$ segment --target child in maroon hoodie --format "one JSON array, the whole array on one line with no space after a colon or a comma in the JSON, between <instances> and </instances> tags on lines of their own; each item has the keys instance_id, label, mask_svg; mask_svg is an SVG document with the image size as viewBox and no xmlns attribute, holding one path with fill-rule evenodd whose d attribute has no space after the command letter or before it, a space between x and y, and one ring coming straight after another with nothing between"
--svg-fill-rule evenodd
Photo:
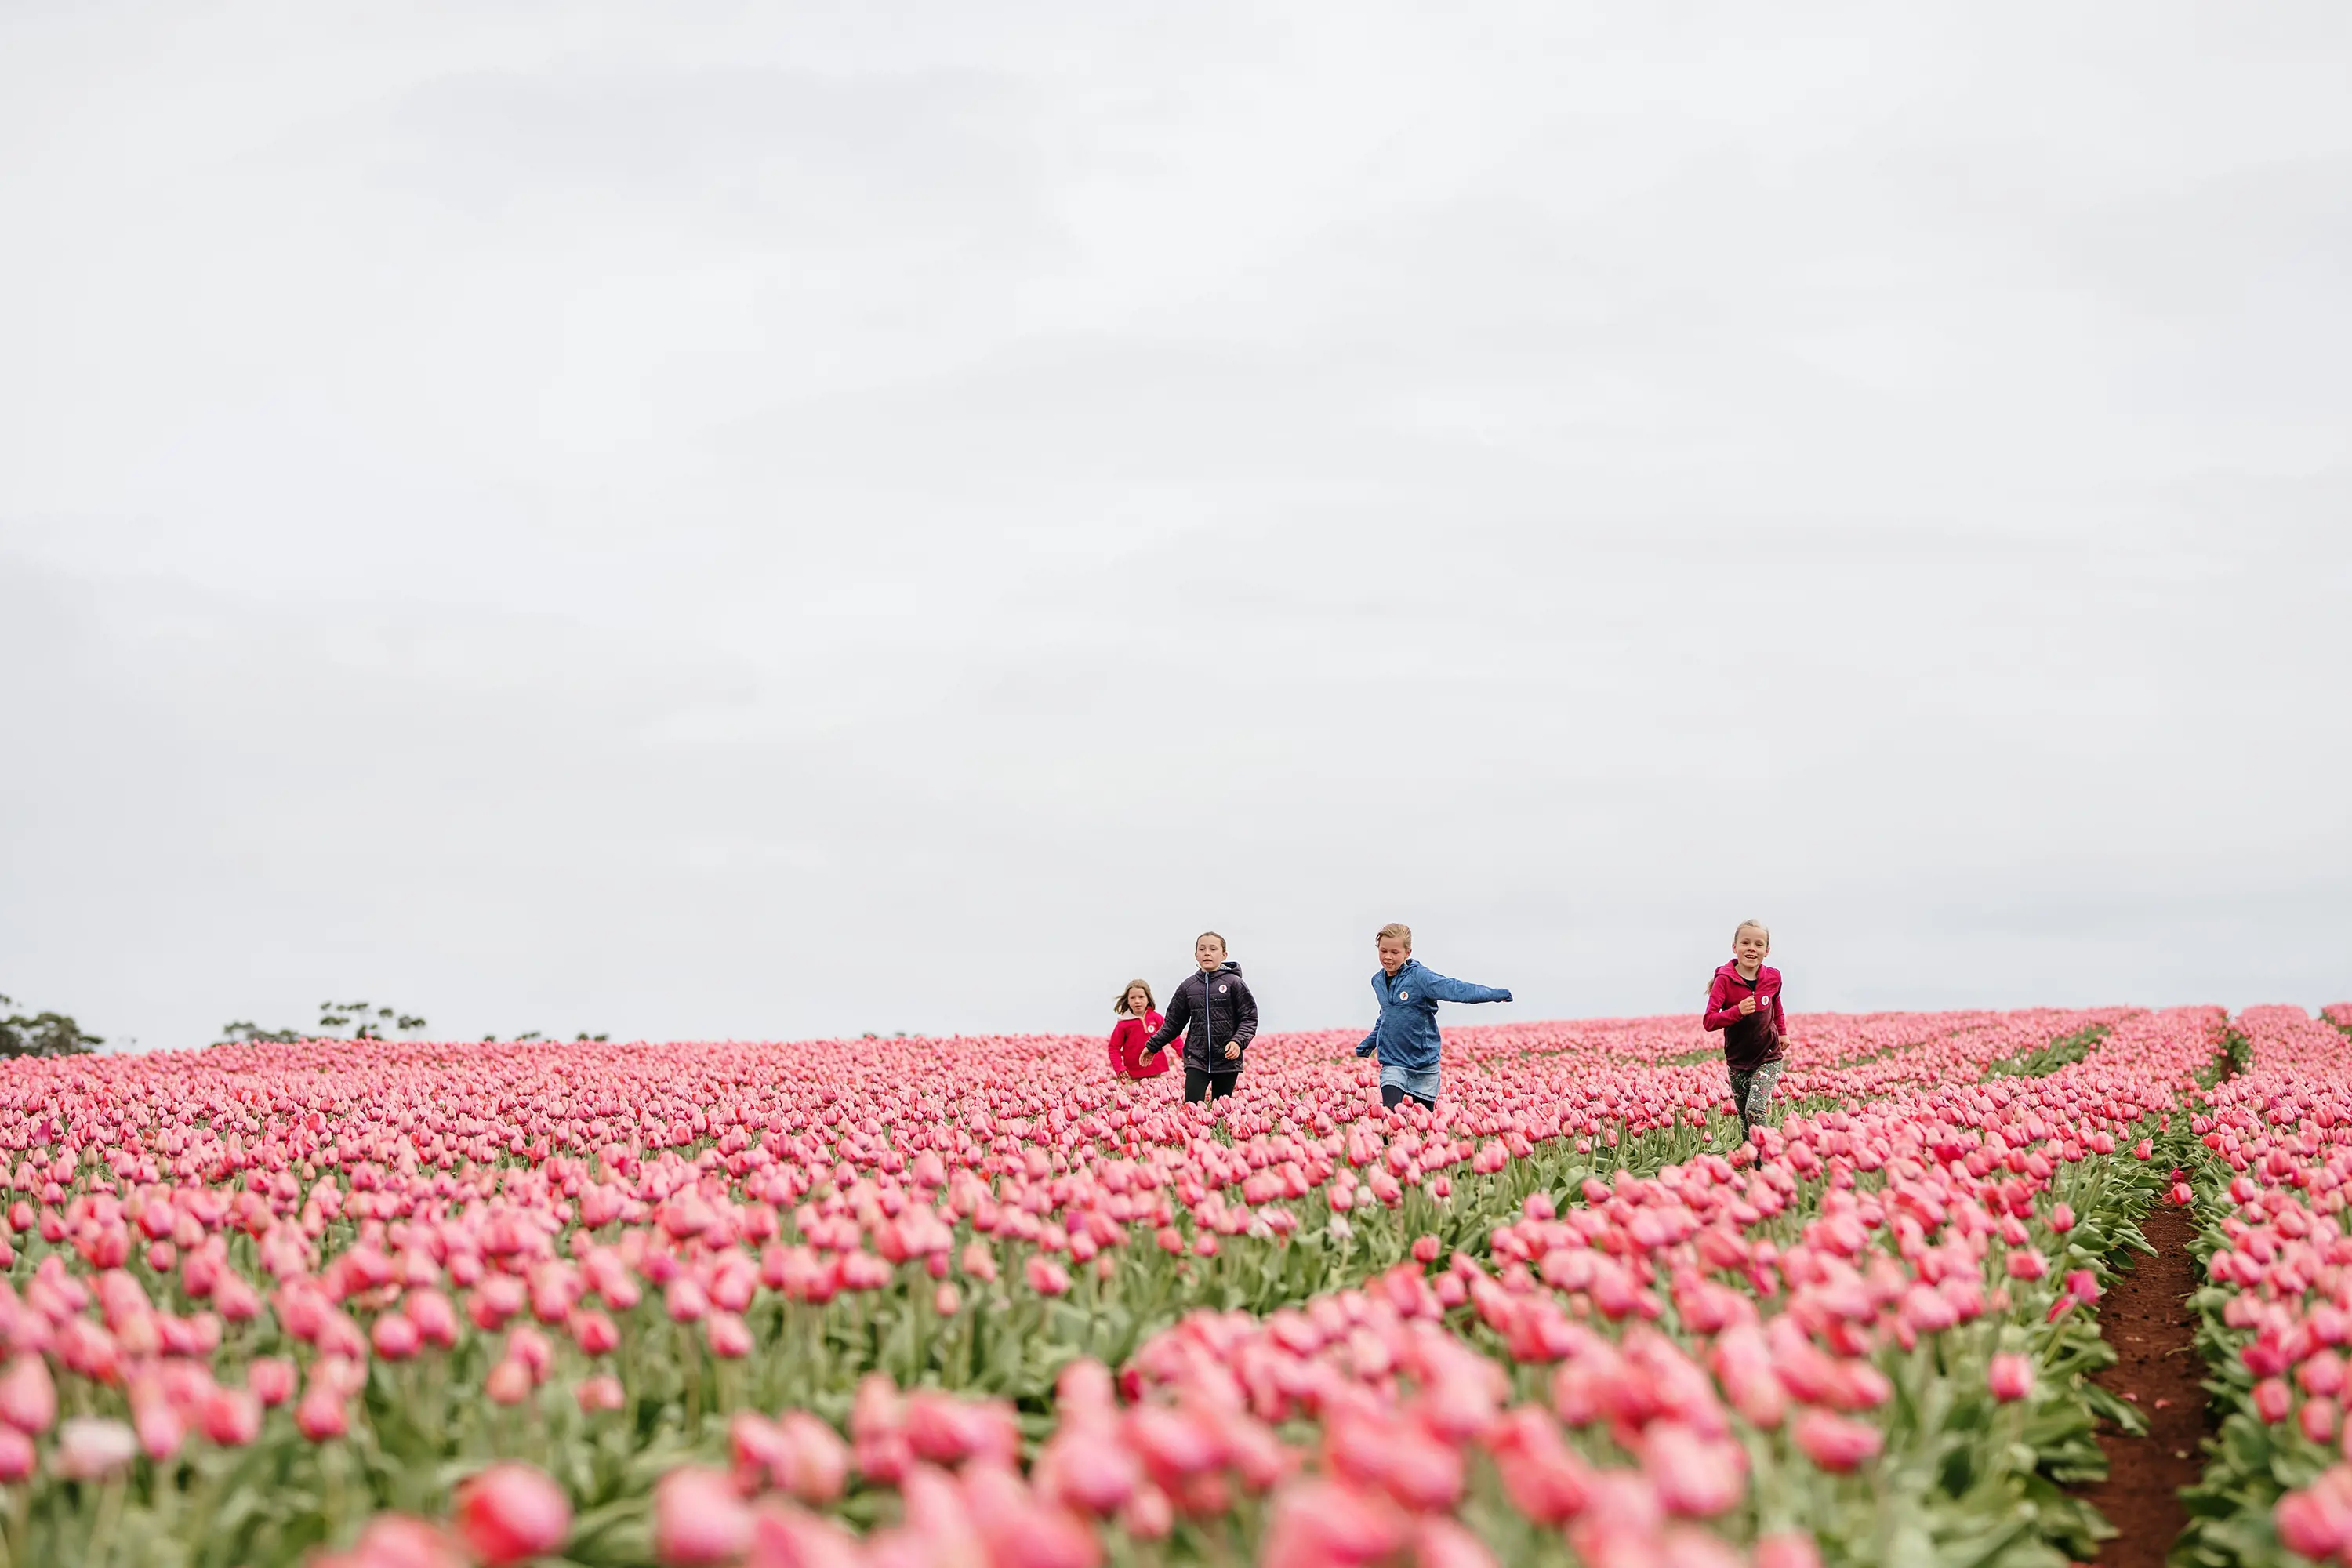
<instances>
[{"instance_id":1,"label":"child in maroon hoodie","mask_svg":"<svg viewBox=\"0 0 2352 1568\"><path fill-rule=\"evenodd\" d=\"M1769 951L1769 931L1760 921L1745 921L1735 930L1733 959L1714 972L1703 1024L1708 1031L1724 1030L1724 1049L1733 1098L1745 1141L1765 1121L1767 1106L1784 1056L1785 1018L1781 1005L1782 977L1778 971L1762 964Z\"/></svg>"}]
</instances>

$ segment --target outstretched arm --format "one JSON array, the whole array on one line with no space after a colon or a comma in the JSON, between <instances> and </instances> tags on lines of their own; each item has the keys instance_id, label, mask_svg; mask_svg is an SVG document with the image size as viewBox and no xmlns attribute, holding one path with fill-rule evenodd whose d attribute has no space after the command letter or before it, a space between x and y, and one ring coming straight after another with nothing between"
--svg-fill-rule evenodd
<instances>
[{"instance_id":1,"label":"outstretched arm","mask_svg":"<svg viewBox=\"0 0 2352 1568\"><path fill-rule=\"evenodd\" d=\"M1508 990L1486 986L1437 974L1433 972L1425 974L1422 981L1422 988L1424 994L1437 1000L1462 1003L1509 1002L1513 999Z\"/></svg>"}]
</instances>

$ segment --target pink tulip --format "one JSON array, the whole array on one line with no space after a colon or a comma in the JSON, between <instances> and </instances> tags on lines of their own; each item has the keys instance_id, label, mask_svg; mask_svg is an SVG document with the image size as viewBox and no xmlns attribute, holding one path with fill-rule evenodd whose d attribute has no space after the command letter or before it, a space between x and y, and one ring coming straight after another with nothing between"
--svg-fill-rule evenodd
<instances>
[{"instance_id":1,"label":"pink tulip","mask_svg":"<svg viewBox=\"0 0 2352 1568\"><path fill-rule=\"evenodd\" d=\"M1810 1535L1782 1532L1762 1537L1757 1542L1753 1556L1753 1568L1822 1568L1822 1559L1818 1547Z\"/></svg>"},{"instance_id":2,"label":"pink tulip","mask_svg":"<svg viewBox=\"0 0 2352 1568\"><path fill-rule=\"evenodd\" d=\"M39 1354L18 1354L11 1360L5 1374L0 1374L0 1422L30 1436L46 1432L56 1420L58 1406L56 1389L44 1360Z\"/></svg>"},{"instance_id":3,"label":"pink tulip","mask_svg":"<svg viewBox=\"0 0 2352 1568\"><path fill-rule=\"evenodd\" d=\"M843 1495L851 1461L851 1449L830 1426L807 1413L787 1411L778 1424L789 1445L789 1468L778 1481L799 1502L812 1506L828 1506Z\"/></svg>"},{"instance_id":4,"label":"pink tulip","mask_svg":"<svg viewBox=\"0 0 2352 1568\"><path fill-rule=\"evenodd\" d=\"M1661 1506L1670 1513L1694 1517L1711 1517L1735 1507L1744 1494L1747 1466L1745 1450L1733 1441L1706 1439L1676 1422L1662 1421L1652 1425L1643 1435L1643 1468L1652 1481Z\"/></svg>"},{"instance_id":5,"label":"pink tulip","mask_svg":"<svg viewBox=\"0 0 2352 1568\"><path fill-rule=\"evenodd\" d=\"M2284 1419L2293 1404L2292 1392L2284 1381L2275 1377L2267 1377L2257 1382L2252 1390L2252 1402L2257 1414L2265 1423L2275 1423Z\"/></svg>"},{"instance_id":6,"label":"pink tulip","mask_svg":"<svg viewBox=\"0 0 2352 1568\"><path fill-rule=\"evenodd\" d=\"M90 1481L107 1479L125 1470L140 1452L138 1439L131 1427L120 1421L106 1418L73 1417L60 1425L55 1463L58 1474L68 1480Z\"/></svg>"},{"instance_id":7,"label":"pink tulip","mask_svg":"<svg viewBox=\"0 0 2352 1568\"><path fill-rule=\"evenodd\" d=\"M2280 1541L2291 1550L2305 1557L2324 1561L2352 1546L2352 1467L2339 1464L2324 1472L2308 1489L2285 1493L2273 1507L2273 1521Z\"/></svg>"},{"instance_id":8,"label":"pink tulip","mask_svg":"<svg viewBox=\"0 0 2352 1568\"><path fill-rule=\"evenodd\" d=\"M275 1408L291 1397L296 1387L297 1370L292 1361L280 1357L259 1357L247 1365L246 1384L265 1407Z\"/></svg>"},{"instance_id":9,"label":"pink tulip","mask_svg":"<svg viewBox=\"0 0 2352 1568\"><path fill-rule=\"evenodd\" d=\"M741 1359L753 1350L753 1342L749 1329L741 1318L730 1311L714 1311L704 1321L706 1340L713 1354L722 1359Z\"/></svg>"},{"instance_id":10,"label":"pink tulip","mask_svg":"<svg viewBox=\"0 0 2352 1568\"><path fill-rule=\"evenodd\" d=\"M530 1396L533 1386L530 1371L527 1365L510 1355L498 1361L485 1376L483 1393L493 1404L502 1406L512 1406L520 1404Z\"/></svg>"},{"instance_id":11,"label":"pink tulip","mask_svg":"<svg viewBox=\"0 0 2352 1568\"><path fill-rule=\"evenodd\" d=\"M1048 1297L1057 1297L1067 1292L1071 1284L1070 1276L1061 1266L1044 1255L1031 1255L1024 1267L1024 1275L1029 1288L1037 1294Z\"/></svg>"},{"instance_id":12,"label":"pink tulip","mask_svg":"<svg viewBox=\"0 0 2352 1568\"><path fill-rule=\"evenodd\" d=\"M459 1485L453 1500L457 1530L469 1549L485 1563L497 1568L559 1552L570 1534L572 1512L568 1498L546 1475L525 1463L504 1461L490 1466Z\"/></svg>"},{"instance_id":13,"label":"pink tulip","mask_svg":"<svg viewBox=\"0 0 2352 1568\"><path fill-rule=\"evenodd\" d=\"M341 1394L334 1388L315 1383L307 1388L297 1405L294 1423L304 1437L313 1442L322 1442L343 1436L348 1431L349 1417Z\"/></svg>"},{"instance_id":14,"label":"pink tulip","mask_svg":"<svg viewBox=\"0 0 2352 1568\"><path fill-rule=\"evenodd\" d=\"M205 1398L199 1416L199 1428L207 1440L221 1447L241 1447L254 1441L260 1432L263 1417L262 1403L250 1390L217 1386Z\"/></svg>"},{"instance_id":15,"label":"pink tulip","mask_svg":"<svg viewBox=\"0 0 2352 1568\"><path fill-rule=\"evenodd\" d=\"M378 1318L370 1330L369 1338L375 1353L387 1361L396 1363L409 1359L417 1353L424 1342L415 1322L404 1314L394 1312Z\"/></svg>"},{"instance_id":16,"label":"pink tulip","mask_svg":"<svg viewBox=\"0 0 2352 1568\"><path fill-rule=\"evenodd\" d=\"M14 1426L0 1426L0 1485L10 1485L24 1480L34 1472L37 1461L37 1453L31 1437Z\"/></svg>"},{"instance_id":17,"label":"pink tulip","mask_svg":"<svg viewBox=\"0 0 2352 1568\"><path fill-rule=\"evenodd\" d=\"M2035 1385L2035 1373L2032 1363L2023 1355L2003 1352L1991 1357L1988 1376L1989 1387L1997 1400L2005 1403L2030 1397Z\"/></svg>"},{"instance_id":18,"label":"pink tulip","mask_svg":"<svg viewBox=\"0 0 2352 1568\"><path fill-rule=\"evenodd\" d=\"M1120 1531L1133 1540L1156 1542L1166 1539L1173 1530L1175 1512L1167 1494L1155 1485L1145 1483L1120 1510L1118 1521Z\"/></svg>"},{"instance_id":19,"label":"pink tulip","mask_svg":"<svg viewBox=\"0 0 2352 1568\"><path fill-rule=\"evenodd\" d=\"M861 1568L868 1562L856 1539L832 1520L814 1517L793 1507L770 1504L753 1511L752 1536L744 1568Z\"/></svg>"},{"instance_id":20,"label":"pink tulip","mask_svg":"<svg viewBox=\"0 0 2352 1568\"><path fill-rule=\"evenodd\" d=\"M601 1373L583 1379L578 1386L575 1394L576 1401L583 1414L620 1411L626 1405L626 1396L619 1379L611 1373Z\"/></svg>"},{"instance_id":21,"label":"pink tulip","mask_svg":"<svg viewBox=\"0 0 2352 1568\"><path fill-rule=\"evenodd\" d=\"M1451 1519L1427 1516L1415 1523L1412 1545L1413 1568L1496 1568L1497 1559L1478 1537Z\"/></svg>"},{"instance_id":22,"label":"pink tulip","mask_svg":"<svg viewBox=\"0 0 2352 1568\"><path fill-rule=\"evenodd\" d=\"M1878 1454L1884 1442L1876 1427L1820 1410L1809 1410L1798 1416L1793 1427L1793 1436L1799 1448L1819 1468L1835 1473L1847 1473Z\"/></svg>"},{"instance_id":23,"label":"pink tulip","mask_svg":"<svg viewBox=\"0 0 2352 1568\"><path fill-rule=\"evenodd\" d=\"M1403 1521L1387 1500L1328 1481L1296 1482L1276 1497L1260 1558L1262 1568L1330 1568L1375 1563L1392 1555L1405 1542Z\"/></svg>"},{"instance_id":24,"label":"pink tulip","mask_svg":"<svg viewBox=\"0 0 2352 1568\"><path fill-rule=\"evenodd\" d=\"M349 1556L352 1568L467 1568L467 1555L457 1541L437 1526L426 1521L398 1514L379 1514L369 1521Z\"/></svg>"},{"instance_id":25,"label":"pink tulip","mask_svg":"<svg viewBox=\"0 0 2352 1568\"><path fill-rule=\"evenodd\" d=\"M728 1563L742 1554L751 1542L752 1516L725 1473L694 1465L671 1469L656 1485L654 1495L654 1546L656 1559L667 1568L705 1568Z\"/></svg>"}]
</instances>

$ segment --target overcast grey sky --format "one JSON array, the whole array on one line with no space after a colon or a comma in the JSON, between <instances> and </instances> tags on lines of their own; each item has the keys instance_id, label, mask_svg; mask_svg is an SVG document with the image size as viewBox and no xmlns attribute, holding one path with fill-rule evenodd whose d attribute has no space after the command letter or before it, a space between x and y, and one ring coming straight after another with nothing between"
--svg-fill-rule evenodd
<instances>
[{"instance_id":1,"label":"overcast grey sky","mask_svg":"<svg viewBox=\"0 0 2352 1568\"><path fill-rule=\"evenodd\" d=\"M1275 1028L1365 1022L1373 928L1404 918L1432 965L1518 993L1459 1023L1695 1007L1738 918L1767 916L1799 1007L2342 999L2352 990L2352 10L2342 5L987 5L204 6L16 3L0 9L0 990L146 1046L199 1044L229 1017L297 1023L326 994L396 1002L450 1031L688 1036L1101 1027L1121 981L1178 979L1197 929L1225 931Z\"/></svg>"}]
</instances>

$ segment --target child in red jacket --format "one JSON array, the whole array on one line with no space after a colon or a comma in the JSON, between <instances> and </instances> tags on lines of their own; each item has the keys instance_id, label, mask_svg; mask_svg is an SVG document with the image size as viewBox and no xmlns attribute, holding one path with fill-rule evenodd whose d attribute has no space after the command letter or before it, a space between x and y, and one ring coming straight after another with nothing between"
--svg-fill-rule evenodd
<instances>
[{"instance_id":1,"label":"child in red jacket","mask_svg":"<svg viewBox=\"0 0 2352 1568\"><path fill-rule=\"evenodd\" d=\"M1703 1024L1708 1031L1721 1030L1732 1095L1741 1123L1744 1142L1766 1121L1766 1110L1784 1057L1785 1017L1781 1006L1782 977L1778 971L1762 964L1769 951L1769 931L1759 921L1743 921L1734 932L1733 959L1714 972Z\"/></svg>"},{"instance_id":2,"label":"child in red jacket","mask_svg":"<svg viewBox=\"0 0 2352 1568\"><path fill-rule=\"evenodd\" d=\"M1164 1020L1155 1007L1151 989L1144 980L1131 980L1114 1009L1119 1019L1108 1042L1111 1067L1117 1075L1130 1079L1149 1079L1165 1074L1170 1065L1163 1052L1146 1058L1141 1055L1142 1045Z\"/></svg>"}]
</instances>

